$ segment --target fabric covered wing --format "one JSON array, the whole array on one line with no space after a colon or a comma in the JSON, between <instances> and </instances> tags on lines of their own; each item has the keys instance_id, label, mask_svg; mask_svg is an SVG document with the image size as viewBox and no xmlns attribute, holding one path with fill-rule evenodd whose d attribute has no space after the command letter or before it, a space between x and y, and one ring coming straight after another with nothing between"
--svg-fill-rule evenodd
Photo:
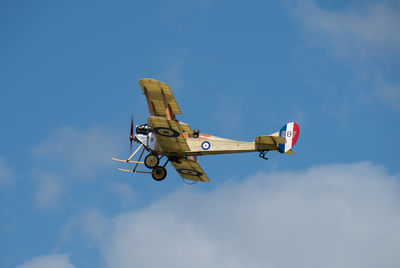
<instances>
[{"instance_id":1,"label":"fabric covered wing","mask_svg":"<svg viewBox=\"0 0 400 268\"><path fill-rule=\"evenodd\" d=\"M139 83L147 100L149 108L150 114L152 116L160 116L165 117L169 119L174 119L176 114L182 114L175 99L169 86L162 82L152 79L140 79Z\"/></svg>"},{"instance_id":2,"label":"fabric covered wing","mask_svg":"<svg viewBox=\"0 0 400 268\"><path fill-rule=\"evenodd\" d=\"M193 132L189 125L185 123L181 122L179 122L180 128L181 128L183 132L187 133L188 136L191 137L193 136Z\"/></svg>"},{"instance_id":3,"label":"fabric covered wing","mask_svg":"<svg viewBox=\"0 0 400 268\"><path fill-rule=\"evenodd\" d=\"M180 159L179 162L171 161L172 164L182 178L194 181L201 181L205 182L206 181L210 181L209 179L203 170L198 163L198 162L188 159L183 158L185 159Z\"/></svg>"},{"instance_id":4,"label":"fabric covered wing","mask_svg":"<svg viewBox=\"0 0 400 268\"><path fill-rule=\"evenodd\" d=\"M184 155L185 151L189 151L190 150L187 144L186 140L183 136L184 129L182 128L182 124L176 121L166 119L165 117L151 116L147 120L152 129L153 133L156 135L157 141L160 146L164 154L171 155ZM189 126L185 124L185 130L190 130Z\"/></svg>"}]
</instances>

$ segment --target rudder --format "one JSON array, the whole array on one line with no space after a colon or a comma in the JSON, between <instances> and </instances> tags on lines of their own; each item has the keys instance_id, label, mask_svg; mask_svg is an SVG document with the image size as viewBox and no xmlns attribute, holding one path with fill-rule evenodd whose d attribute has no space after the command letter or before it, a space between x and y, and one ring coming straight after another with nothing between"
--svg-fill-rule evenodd
<instances>
[{"instance_id":1,"label":"rudder","mask_svg":"<svg viewBox=\"0 0 400 268\"><path fill-rule=\"evenodd\" d=\"M298 124L294 122L290 122L283 126L279 132L279 136L285 138L286 138L286 143L283 143L279 144L278 149L279 147L279 152L283 153L287 153L295 144L296 143L299 136L300 130Z\"/></svg>"}]
</instances>

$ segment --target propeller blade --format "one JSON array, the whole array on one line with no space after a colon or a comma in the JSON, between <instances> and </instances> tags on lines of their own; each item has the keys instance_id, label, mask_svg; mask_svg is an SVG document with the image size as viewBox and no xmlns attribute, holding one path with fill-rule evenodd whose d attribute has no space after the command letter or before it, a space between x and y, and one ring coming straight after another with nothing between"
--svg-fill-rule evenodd
<instances>
[{"instance_id":1,"label":"propeller blade","mask_svg":"<svg viewBox=\"0 0 400 268\"><path fill-rule=\"evenodd\" d=\"M134 121L134 117L132 113L131 120L130 135L130 152L132 151L132 147L133 135L134 135L133 133Z\"/></svg>"}]
</instances>

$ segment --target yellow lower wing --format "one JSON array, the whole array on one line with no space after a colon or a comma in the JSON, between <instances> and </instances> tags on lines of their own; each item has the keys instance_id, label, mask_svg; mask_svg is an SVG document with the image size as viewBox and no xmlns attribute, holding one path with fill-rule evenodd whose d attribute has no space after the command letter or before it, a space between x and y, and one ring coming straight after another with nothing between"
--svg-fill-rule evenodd
<instances>
[{"instance_id":1,"label":"yellow lower wing","mask_svg":"<svg viewBox=\"0 0 400 268\"><path fill-rule=\"evenodd\" d=\"M172 164L182 178L194 181L201 181L205 182L206 181L210 181L209 179L203 170L197 162L189 159L180 159L179 162L171 161Z\"/></svg>"}]
</instances>

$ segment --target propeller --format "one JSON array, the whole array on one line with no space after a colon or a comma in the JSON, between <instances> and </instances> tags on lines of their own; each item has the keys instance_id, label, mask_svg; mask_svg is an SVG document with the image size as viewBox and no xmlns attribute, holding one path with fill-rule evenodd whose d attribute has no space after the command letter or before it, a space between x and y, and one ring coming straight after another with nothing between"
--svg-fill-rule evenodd
<instances>
[{"instance_id":1,"label":"propeller","mask_svg":"<svg viewBox=\"0 0 400 268\"><path fill-rule=\"evenodd\" d=\"M132 113L131 117L131 121L130 134L130 152L132 152L132 143L134 139L133 126L134 128L134 117Z\"/></svg>"}]
</instances>

